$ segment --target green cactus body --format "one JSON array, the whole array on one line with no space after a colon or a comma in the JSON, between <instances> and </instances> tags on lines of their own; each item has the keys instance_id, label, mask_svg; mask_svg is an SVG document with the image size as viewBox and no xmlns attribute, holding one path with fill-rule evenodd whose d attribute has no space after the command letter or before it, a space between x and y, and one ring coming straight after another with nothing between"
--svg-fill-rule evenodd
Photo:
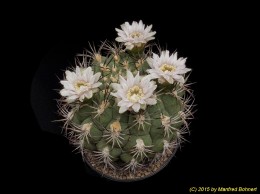
<instances>
[{"instance_id":1,"label":"green cactus body","mask_svg":"<svg viewBox=\"0 0 260 194\"><path fill-rule=\"evenodd\" d=\"M179 87L179 85L174 86L162 85L160 87L163 93L158 92L157 101L157 105L149 106L146 109L136 113L132 111L128 111L122 114L119 113L119 108L109 93L113 90L110 86L111 83L118 82L119 75L124 76L127 69L135 73L139 71L141 76L147 74L146 71L149 67L145 59L145 53L137 53L137 55L132 55L132 53L124 52L122 54L105 57L98 61L94 58L92 65L95 73L102 72L102 86L97 93L95 93L92 99L84 101L80 108L76 111L72 120L77 125L82 126L86 125L86 123L90 125L90 131L85 138L84 147L87 151L94 151L101 152L108 147L109 157L112 162L117 162L119 166L123 167L130 163L133 158L140 163L151 161L156 153L163 153L164 149L164 141L178 143L177 133L183 125L179 112L184 111L184 102L176 97L172 92L176 90L175 87ZM178 118L173 123L172 118Z\"/></svg>"},{"instance_id":2,"label":"green cactus body","mask_svg":"<svg viewBox=\"0 0 260 194\"><path fill-rule=\"evenodd\" d=\"M73 116L67 118L74 135L69 136L74 144L78 145L85 158L85 152L91 159L90 164L97 164L101 165L101 173L105 173L110 169L117 172L123 170L128 172L130 177L134 176L137 170L149 167L162 158L170 157L172 153L184 140L183 135L188 132L188 120L192 118L192 91L188 88L188 84L184 83L179 75L176 76L176 80L171 81L170 73L174 73L176 67L168 64L167 60L156 70L161 74L165 73L164 77L156 77L151 78L149 72L152 66L149 63L149 59L152 55L152 46L136 46L131 50L126 50L122 49L122 45L110 44L104 44L102 48L97 52L91 53L92 58L90 62L86 63L87 59L87 55L83 55L83 60L76 72L80 73L84 72L87 67L91 67L94 75L98 74L98 87L94 83L80 80L72 83L77 95L82 95L81 89L89 87L89 83L93 83L95 88L82 99L79 98L63 108ZM124 92L119 94L119 97L114 94L116 88L114 84L121 85ZM149 85L150 89L143 88L135 83L139 76L141 80L140 84ZM126 84L132 84L131 88L126 90ZM148 91L154 90L152 96ZM68 71L67 76L72 75ZM132 34L133 37L139 34ZM167 55L167 51L163 54ZM183 68L180 72L184 72Z\"/></svg>"}]
</instances>

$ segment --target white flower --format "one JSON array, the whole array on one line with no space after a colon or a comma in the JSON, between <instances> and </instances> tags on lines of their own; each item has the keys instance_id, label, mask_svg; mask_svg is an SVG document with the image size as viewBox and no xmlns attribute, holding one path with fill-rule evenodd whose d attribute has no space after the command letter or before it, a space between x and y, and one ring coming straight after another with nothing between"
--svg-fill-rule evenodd
<instances>
[{"instance_id":1,"label":"white flower","mask_svg":"<svg viewBox=\"0 0 260 194\"><path fill-rule=\"evenodd\" d=\"M121 75L119 79L120 83L121 84L113 83L111 84L112 86L116 91L115 93L110 94L116 97L117 97L118 102L118 106L120 106L119 113L123 113L127 110L131 110L133 109L136 113L137 112L141 109L145 109L147 104L148 105L153 105L157 103L155 95L153 95L153 93L157 86L151 79L150 76L140 77L138 72L136 76L134 77L132 73L129 71L127 71L127 79L124 79Z\"/></svg>"},{"instance_id":2,"label":"white flower","mask_svg":"<svg viewBox=\"0 0 260 194\"><path fill-rule=\"evenodd\" d=\"M102 83L98 81L101 75L101 73L99 72L95 74L94 75L93 71L91 67L86 68L82 68L77 66L75 70L75 72L67 71L65 72L66 76L66 80L63 80L59 82L65 87L60 92L61 96L67 97L66 100L69 103L76 101L78 98L81 102L82 101L86 98L90 99L93 95L93 93L97 91L97 89Z\"/></svg>"},{"instance_id":3,"label":"white flower","mask_svg":"<svg viewBox=\"0 0 260 194\"><path fill-rule=\"evenodd\" d=\"M156 33L155 31L151 31L152 25L145 27L141 19L138 23L134 21L133 21L131 26L128 22L126 22L121 25L122 30L116 28L119 37L116 38L116 41L125 43L126 49L128 49L130 50L135 46L139 47L151 40L155 38L153 37Z\"/></svg>"},{"instance_id":4,"label":"white flower","mask_svg":"<svg viewBox=\"0 0 260 194\"><path fill-rule=\"evenodd\" d=\"M161 52L161 56L160 57L156 54L153 53L153 57L152 58L148 58L147 61L149 65L152 69L148 69L147 71L152 77L153 78L159 78L159 82L162 83L166 81L168 81L171 85L175 81L182 83L186 82L185 81L183 76L181 76L192 69L190 69L185 67L186 58L181 58L177 59L177 52L173 54L169 55L169 51L167 50Z\"/></svg>"}]
</instances>

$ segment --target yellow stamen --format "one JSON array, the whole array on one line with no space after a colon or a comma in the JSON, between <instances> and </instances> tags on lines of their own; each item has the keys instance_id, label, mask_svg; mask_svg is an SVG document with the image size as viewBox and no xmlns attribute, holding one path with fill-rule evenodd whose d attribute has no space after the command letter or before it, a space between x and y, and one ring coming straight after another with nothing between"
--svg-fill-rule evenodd
<instances>
[{"instance_id":1,"label":"yellow stamen","mask_svg":"<svg viewBox=\"0 0 260 194\"><path fill-rule=\"evenodd\" d=\"M74 85L74 86L76 90L80 90L82 86L83 87L89 87L90 84L84 81L80 80L79 80L75 82Z\"/></svg>"},{"instance_id":2,"label":"yellow stamen","mask_svg":"<svg viewBox=\"0 0 260 194\"><path fill-rule=\"evenodd\" d=\"M129 35L133 38L139 38L142 34L139 32L136 31L130 34L132 35Z\"/></svg>"},{"instance_id":3,"label":"yellow stamen","mask_svg":"<svg viewBox=\"0 0 260 194\"><path fill-rule=\"evenodd\" d=\"M141 97L142 98L144 95L143 90L138 86L134 86L128 90L127 95L128 100L130 100L130 101L135 103L139 101Z\"/></svg>"},{"instance_id":4,"label":"yellow stamen","mask_svg":"<svg viewBox=\"0 0 260 194\"><path fill-rule=\"evenodd\" d=\"M168 72L166 71L170 72L174 72L176 69L176 67L171 65L165 64L164 64L160 67L160 71L161 70L164 72Z\"/></svg>"}]
</instances>

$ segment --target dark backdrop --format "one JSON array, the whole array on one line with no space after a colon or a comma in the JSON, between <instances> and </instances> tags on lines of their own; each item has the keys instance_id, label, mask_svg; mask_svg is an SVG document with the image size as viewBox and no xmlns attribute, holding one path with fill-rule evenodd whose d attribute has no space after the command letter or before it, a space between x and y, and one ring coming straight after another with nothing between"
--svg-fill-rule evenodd
<instances>
[{"instance_id":1,"label":"dark backdrop","mask_svg":"<svg viewBox=\"0 0 260 194\"><path fill-rule=\"evenodd\" d=\"M31 92L31 84L35 75L34 86L28 104L26 116L30 118L28 129L24 132L28 138L23 143L25 147L21 165L22 174L30 178L24 186L29 187L32 183L39 188L50 190L54 187L60 189L82 189L89 193L88 188L94 188L96 192L103 189L120 193L127 191L135 192L139 190L146 193L148 189L159 188L163 191L170 191L187 192L191 186L204 187L256 187L259 182L257 154L259 155L256 132L258 128L254 125L257 121L253 110L255 105L252 82L257 78L251 75L253 68L246 59L250 58L251 54L245 54L245 50L249 49L250 33L242 31L254 25L253 20L246 19L241 12L242 7L235 5L177 5L173 6L166 3L159 2L151 7L148 3L142 6L136 2L121 2L122 11L111 3L105 5L101 3L72 6L68 5L64 8L56 5L39 5L28 11L21 21L22 26L20 36L23 43L17 46L25 53L23 70L26 75L24 79L28 80L28 92ZM153 177L134 183L119 183L93 176L86 171L80 155L73 152L73 148L63 136L48 132L51 130L59 132L57 124L49 122L55 117L54 98L58 97L57 93L51 89L59 88L58 79L54 73L59 77L63 74L59 69L63 69L73 61L73 56L87 46L89 41L97 43L101 40L114 40L116 33L114 29L126 21L141 20L146 24L153 24L153 29L157 32L156 38L164 48L166 47L172 51L177 49L179 56L188 57L187 66L193 69L190 81L197 83L193 86L196 95L197 112L191 126L191 134L188 138L190 143L185 143L167 167ZM37 117L32 110L31 104L37 111ZM88 11L94 9L94 14Z\"/></svg>"}]
</instances>

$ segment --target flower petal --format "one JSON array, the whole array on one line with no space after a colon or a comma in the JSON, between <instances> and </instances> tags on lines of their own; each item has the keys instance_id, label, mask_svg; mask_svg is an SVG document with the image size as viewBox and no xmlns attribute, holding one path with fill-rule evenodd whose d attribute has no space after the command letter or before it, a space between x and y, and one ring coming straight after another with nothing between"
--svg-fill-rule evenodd
<instances>
[{"instance_id":1,"label":"flower petal","mask_svg":"<svg viewBox=\"0 0 260 194\"><path fill-rule=\"evenodd\" d=\"M186 58L177 58L177 52L174 52L176 53L170 55L170 52L167 50L161 52L160 56L154 53L152 58L148 58L147 61L151 69L146 70L150 75L152 80L153 79L158 78L159 83L165 83L161 80L166 80L168 83L173 84L175 80L181 83L185 81L182 75L192 70L190 69L185 67ZM164 71L160 69L160 67L165 64L175 67L173 69L173 70L168 71Z\"/></svg>"},{"instance_id":2,"label":"flower petal","mask_svg":"<svg viewBox=\"0 0 260 194\"><path fill-rule=\"evenodd\" d=\"M157 102L158 101L154 98L148 98L147 100L146 98L146 103L149 105L155 105Z\"/></svg>"},{"instance_id":3,"label":"flower petal","mask_svg":"<svg viewBox=\"0 0 260 194\"><path fill-rule=\"evenodd\" d=\"M110 85L114 90L118 90L121 89L121 85L117 83L111 83Z\"/></svg>"},{"instance_id":4,"label":"flower petal","mask_svg":"<svg viewBox=\"0 0 260 194\"><path fill-rule=\"evenodd\" d=\"M102 83L100 82L98 82L94 84L93 83L92 88L96 88L102 85Z\"/></svg>"},{"instance_id":5,"label":"flower petal","mask_svg":"<svg viewBox=\"0 0 260 194\"><path fill-rule=\"evenodd\" d=\"M138 112L139 111L141 106L140 105L139 103L134 103L136 104L132 105L133 110L136 112Z\"/></svg>"},{"instance_id":6,"label":"flower petal","mask_svg":"<svg viewBox=\"0 0 260 194\"><path fill-rule=\"evenodd\" d=\"M67 99L66 97L66 102L69 103L71 103L75 101L78 97L77 95L71 95L73 96L69 96Z\"/></svg>"},{"instance_id":7,"label":"flower petal","mask_svg":"<svg viewBox=\"0 0 260 194\"><path fill-rule=\"evenodd\" d=\"M120 115L122 113L123 113L128 110L128 107L122 106L121 106L119 110Z\"/></svg>"},{"instance_id":8,"label":"flower petal","mask_svg":"<svg viewBox=\"0 0 260 194\"><path fill-rule=\"evenodd\" d=\"M146 27L143 23L141 19L138 23L135 21L134 20L130 26L129 22L127 22L121 25L121 29L115 28L115 29L117 32L118 36L116 39L116 41L125 43L126 49L131 50L135 47L134 46L141 44L139 43L144 43L144 44L153 39L156 32L151 31L152 27L152 25Z\"/></svg>"},{"instance_id":9,"label":"flower petal","mask_svg":"<svg viewBox=\"0 0 260 194\"><path fill-rule=\"evenodd\" d=\"M85 97L89 99L92 98L93 94L92 90L90 90L86 92L84 96L87 96Z\"/></svg>"},{"instance_id":10,"label":"flower petal","mask_svg":"<svg viewBox=\"0 0 260 194\"><path fill-rule=\"evenodd\" d=\"M60 92L61 96L66 96L75 95L75 92L74 92L70 90L62 89Z\"/></svg>"}]
</instances>

